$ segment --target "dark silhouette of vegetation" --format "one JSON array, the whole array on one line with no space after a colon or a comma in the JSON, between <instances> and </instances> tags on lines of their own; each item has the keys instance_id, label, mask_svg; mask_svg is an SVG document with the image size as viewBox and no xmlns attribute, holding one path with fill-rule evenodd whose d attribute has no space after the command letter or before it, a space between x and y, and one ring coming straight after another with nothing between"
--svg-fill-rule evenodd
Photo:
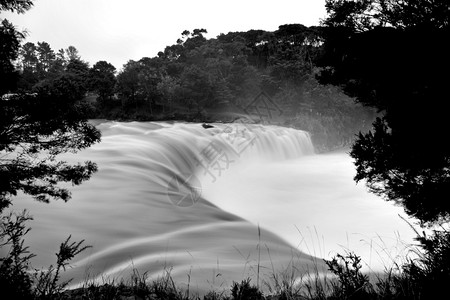
<instances>
[{"instance_id":1,"label":"dark silhouette of vegetation","mask_svg":"<svg viewBox=\"0 0 450 300\"><path fill-rule=\"evenodd\" d=\"M77 242L70 242L71 236L69 236L60 246L59 252L56 254L57 260L55 266L51 265L47 270L37 272L35 275L36 279L36 284L33 291L38 299L46 299L55 297L66 289L71 280L60 282L61 272L66 270L66 268L74 257L91 246L83 246L84 240Z\"/></svg>"},{"instance_id":2,"label":"dark silhouette of vegetation","mask_svg":"<svg viewBox=\"0 0 450 300\"><path fill-rule=\"evenodd\" d=\"M71 235L60 245L60 249L56 254L57 260L55 266L51 266L46 270L38 270L32 271L30 261L35 255L29 252L29 247L24 245L24 236L32 229L26 227L25 223L33 218L25 211L19 214L12 213L2 216L0 236L0 248L7 251L6 256L0 258L0 287L3 295L7 295L11 299L55 299L67 286L70 281L59 282L61 274L74 256L85 250L89 246L83 246L84 240L77 242L70 242Z\"/></svg>"},{"instance_id":3,"label":"dark silhouette of vegetation","mask_svg":"<svg viewBox=\"0 0 450 300\"><path fill-rule=\"evenodd\" d=\"M71 58L58 74L51 74L52 64L59 64L47 43L39 43L37 49L39 56L22 63L25 69L36 73L36 83L31 90L18 90L17 71L12 67L19 54L19 43L24 36L4 19L0 28L2 35L2 43L0 57L1 73L7 80L1 82L0 95L0 212L11 203L11 196L15 196L19 190L32 196L37 200L48 202L50 197L67 201L70 197L70 193L67 189L56 186L58 182L70 182L77 185L88 179L97 169L96 165L89 161L82 164L72 165L66 162L57 160L57 155L68 152L76 152L100 141L100 132L87 121L89 106L82 101L86 92L86 77L89 70L87 64L76 58L73 48ZM15 9L21 12L29 8L32 3L28 1L2 1L2 8ZM31 45L27 44L30 50Z\"/></svg>"},{"instance_id":4,"label":"dark silhouette of vegetation","mask_svg":"<svg viewBox=\"0 0 450 300\"><path fill-rule=\"evenodd\" d=\"M320 81L341 86L345 93L364 105L376 108L382 115L374 124L373 132L361 134L350 153L356 161L357 172L356 181L365 180L371 191L403 206L408 214L428 225L450 221L450 203L444 195L450 194L450 148L445 138L450 128L447 118L449 107L447 86L448 78L444 71L449 69L449 45L446 41L449 34L449 11L447 1L392 1L388 0L329 1L326 6L330 16L324 21L325 43L321 64L324 68L320 75ZM425 137L425 142L419 142L417 137Z\"/></svg>"},{"instance_id":5,"label":"dark silhouette of vegetation","mask_svg":"<svg viewBox=\"0 0 450 300\"><path fill-rule=\"evenodd\" d=\"M235 282L234 281L231 290L232 299L235 300L242 300L246 299L251 300L262 300L263 298L261 291L259 291L258 287L250 285L251 280L249 278L245 280L244 279L241 283Z\"/></svg>"},{"instance_id":6,"label":"dark silhouette of vegetation","mask_svg":"<svg viewBox=\"0 0 450 300\"><path fill-rule=\"evenodd\" d=\"M330 297L332 299L370 299L370 295L375 293L371 289L372 287L369 281L369 277L361 272L362 265L361 264L361 258L351 252L344 255L338 254L330 260L325 260L326 263L330 271L337 276L338 281L332 284L332 293Z\"/></svg>"},{"instance_id":7,"label":"dark silhouette of vegetation","mask_svg":"<svg viewBox=\"0 0 450 300\"><path fill-rule=\"evenodd\" d=\"M13 25L6 20L2 20L0 27L0 173L0 215L11 203L12 199L19 191L32 196L39 201L48 202L50 198L61 199L66 201L71 197L68 189L57 186L58 182L70 182L77 185L88 179L97 169L96 164L88 161L83 164L72 165L57 159L57 155L68 152L74 153L100 141L100 132L87 121L89 108L82 100L86 91L86 79L84 75L88 70L87 64L73 56L59 73L55 74L53 66L59 64L47 43L38 43L37 57L30 57L34 46L29 44L22 52L29 54L28 61L24 62L24 72L32 82L36 82L32 90L19 90L19 75L12 62L18 58L20 41L24 38L24 34L17 31ZM12 299L52 299L65 288L68 282L59 283L61 273L73 257L86 249L82 242L70 242L70 237L63 242L57 255L57 262L47 270L33 274L30 259L34 256L24 244L24 236L31 230L24 224L32 218L26 213L18 214L11 213L2 215L0 225L0 246L2 254L0 258L0 289L3 295ZM0 1L0 10L9 10L23 13L32 6L32 1L10 1Z\"/></svg>"},{"instance_id":8,"label":"dark silhouette of vegetation","mask_svg":"<svg viewBox=\"0 0 450 300\"><path fill-rule=\"evenodd\" d=\"M447 89L448 76L442 71L449 69L449 46L446 40L449 34L449 22L450 12L447 1L416 1L367 0L355 1L327 0L326 5L328 17L324 22L324 51L319 63L323 68L319 78L321 82L341 86L345 93L364 105L376 108L382 114L374 122L372 132L360 133L352 148L351 155L354 159L357 170L355 181L365 180L370 191L404 207L407 214L417 219L423 226L443 225L429 236L417 234L421 249L419 259L410 261L403 266L403 278L396 277L395 282L409 283L404 288L411 299L431 299L444 292L443 282L449 282L450 274L448 256L450 249L450 234L446 229L450 220L450 203L447 198L450 193L450 148L445 138L450 128L446 117L450 108ZM388 281L387 294L392 282Z\"/></svg>"},{"instance_id":9,"label":"dark silhouette of vegetation","mask_svg":"<svg viewBox=\"0 0 450 300\"><path fill-rule=\"evenodd\" d=\"M24 37L23 33L17 31L12 23L5 19L2 19L0 26L0 41L2 41L0 49L0 94L2 95L16 88L17 79L19 74L15 69L13 64L13 60L17 59L18 55L18 51L20 46L20 40Z\"/></svg>"},{"instance_id":10,"label":"dark silhouette of vegetation","mask_svg":"<svg viewBox=\"0 0 450 300\"><path fill-rule=\"evenodd\" d=\"M30 269L30 259L36 255L29 252L28 247L24 245L24 241L23 237L29 232L30 228L26 227L25 222L32 219L25 210L22 214L15 214L11 213L2 216L1 222L0 241L0 247L3 251L9 247L8 255L0 257L0 286L3 294L16 299L32 299L33 293L33 280L29 273Z\"/></svg>"}]
</instances>

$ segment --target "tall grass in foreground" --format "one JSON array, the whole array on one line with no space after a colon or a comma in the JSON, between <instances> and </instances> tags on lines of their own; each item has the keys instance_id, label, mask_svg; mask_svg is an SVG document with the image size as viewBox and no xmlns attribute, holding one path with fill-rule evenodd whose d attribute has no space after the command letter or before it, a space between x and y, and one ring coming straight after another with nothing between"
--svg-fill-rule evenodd
<instances>
[{"instance_id":1,"label":"tall grass in foreground","mask_svg":"<svg viewBox=\"0 0 450 300\"><path fill-rule=\"evenodd\" d=\"M67 282L61 282L60 276L72 258L87 248L82 242L71 242L70 237L60 245L56 265L44 270L31 270L30 260L33 256L24 245L24 237L30 229L23 224L32 218L25 211L21 214L11 214L1 218L0 247L2 251L7 250L6 255L0 256L0 295L2 299L137 299L211 300L310 299L356 299L436 299L448 294L447 289L450 282L450 232L446 229L435 230L429 235L416 232L419 245L409 247L412 256L406 255L401 263L395 263L381 274L371 278L362 272L362 261L358 255L348 250L324 261L328 268L328 272L324 273L317 267L309 272L301 271L292 263L281 271L276 271L273 266L268 275L260 274L261 268L259 259L262 249L260 231L258 227L258 253L256 283L252 282L250 278L244 278L239 282L233 282L229 288L221 291L213 290L202 295L194 294L190 291L189 284L183 289L179 288L172 278L170 268L165 270L159 278L152 280L147 273L140 273L135 267L128 280L106 279L102 282L86 279L84 284L78 289L67 290ZM270 257L270 249L265 249Z\"/></svg>"}]
</instances>

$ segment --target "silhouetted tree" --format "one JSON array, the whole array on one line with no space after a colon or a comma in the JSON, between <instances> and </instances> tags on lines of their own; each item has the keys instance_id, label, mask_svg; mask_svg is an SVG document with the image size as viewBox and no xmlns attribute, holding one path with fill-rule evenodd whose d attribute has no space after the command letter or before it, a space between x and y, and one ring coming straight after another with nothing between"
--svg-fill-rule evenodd
<instances>
[{"instance_id":1,"label":"silhouetted tree","mask_svg":"<svg viewBox=\"0 0 450 300\"><path fill-rule=\"evenodd\" d=\"M40 87L36 96L27 94L10 96L7 100L0 100L0 151L2 155L0 159L0 211L10 204L11 196L17 195L18 190L31 195L37 200L47 202L50 197L67 201L70 197L69 191L65 188L58 187L56 183L64 181L77 185L88 179L97 168L95 164L91 162L73 165L57 160L56 156L61 153L74 152L86 148L100 140L100 132L87 122L85 115L87 110L70 95L70 82L61 79L60 81L55 81L53 86Z\"/></svg>"},{"instance_id":2,"label":"silhouetted tree","mask_svg":"<svg viewBox=\"0 0 450 300\"><path fill-rule=\"evenodd\" d=\"M56 57L54 52L51 48L49 44L46 42L38 42L37 48L37 52L39 61L39 72L42 73L41 78L45 78L50 69L51 65L55 58Z\"/></svg>"},{"instance_id":3,"label":"silhouetted tree","mask_svg":"<svg viewBox=\"0 0 450 300\"><path fill-rule=\"evenodd\" d=\"M65 70L59 77L59 82L63 78L71 83L69 87L72 91L77 99L82 99L86 94L88 90L89 86L88 82L89 72L89 67L88 63L83 61L80 59L70 59L68 63L65 68Z\"/></svg>"},{"instance_id":4,"label":"silhouetted tree","mask_svg":"<svg viewBox=\"0 0 450 300\"><path fill-rule=\"evenodd\" d=\"M37 49L35 44L31 42L26 42L20 49L20 59L22 66L22 70L30 70L34 73L37 68L38 59L37 54Z\"/></svg>"},{"instance_id":5,"label":"silhouetted tree","mask_svg":"<svg viewBox=\"0 0 450 300\"><path fill-rule=\"evenodd\" d=\"M408 214L427 224L450 221L450 202L448 198L450 191L450 147L446 140L450 129L448 118L450 107L448 96L449 45L447 41L449 34L449 15L448 2L443 0L430 1L422 0L409 1L369 0L354 1L328 0L326 6L329 15L326 20L324 54L320 62L323 68L320 78L322 82L341 86L346 93L366 105L377 108L383 115L374 123L373 132L360 135L351 152L357 168L356 181L365 180L371 191L403 206Z\"/></svg>"},{"instance_id":6,"label":"silhouetted tree","mask_svg":"<svg viewBox=\"0 0 450 300\"><path fill-rule=\"evenodd\" d=\"M58 182L70 182L76 185L88 179L97 168L95 164L89 161L82 164L73 165L57 159L57 155L68 152L75 152L90 146L100 140L100 133L94 126L87 122L87 107L80 102L81 96L76 82L67 77L62 76L55 80L47 80L37 87L34 93L14 93L17 77L12 63L19 55L19 43L23 35L15 30L14 26L4 19L0 28L0 79L1 84L0 93L0 212L11 203L11 198L21 191L32 196L37 200L47 202L51 198L69 200L70 192L65 188L57 186ZM32 6L32 1L0 1L0 9L23 12ZM70 72L76 75L74 70L79 70L83 68L72 68Z\"/></svg>"},{"instance_id":7,"label":"silhouetted tree","mask_svg":"<svg viewBox=\"0 0 450 300\"><path fill-rule=\"evenodd\" d=\"M0 29L0 96L15 89L17 85L18 73L15 69L12 62L18 57L18 53L20 45L20 41L24 38L24 35L16 30L13 24L11 24L7 19L1 20ZM2 2L2 7L4 5Z\"/></svg>"},{"instance_id":8,"label":"silhouetted tree","mask_svg":"<svg viewBox=\"0 0 450 300\"><path fill-rule=\"evenodd\" d=\"M73 46L69 46L68 48L64 50L68 61L73 60L80 60L81 58L79 54L79 52L77 48Z\"/></svg>"}]
</instances>

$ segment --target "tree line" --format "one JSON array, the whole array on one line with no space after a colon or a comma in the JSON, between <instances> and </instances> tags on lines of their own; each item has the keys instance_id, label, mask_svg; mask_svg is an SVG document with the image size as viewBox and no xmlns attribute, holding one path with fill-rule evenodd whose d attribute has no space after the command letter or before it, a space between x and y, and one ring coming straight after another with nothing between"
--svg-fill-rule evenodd
<instances>
[{"instance_id":1,"label":"tree line","mask_svg":"<svg viewBox=\"0 0 450 300\"><path fill-rule=\"evenodd\" d=\"M108 61L98 61L91 67L81 59L77 49L73 46L55 52L47 42L25 43L21 46L16 64L19 79L15 91L31 93L45 85L59 82L62 78L72 81L77 96L90 100L92 108L91 117L124 120L165 120L172 119L198 121L229 121L231 117L215 117L214 112L225 111L235 113L244 113L245 107L263 92L283 111L282 124L310 131L318 147L324 149L340 146L352 140L357 131L370 128L373 111L356 104L336 87L320 85L316 78L318 72L317 61L323 50L323 28L314 26L309 27L299 24L287 24L272 32L260 30L250 30L246 32L232 32L209 39L205 38L206 29L184 30L175 44L168 46L154 57L144 57L139 60L129 60L119 72Z\"/></svg>"}]
</instances>

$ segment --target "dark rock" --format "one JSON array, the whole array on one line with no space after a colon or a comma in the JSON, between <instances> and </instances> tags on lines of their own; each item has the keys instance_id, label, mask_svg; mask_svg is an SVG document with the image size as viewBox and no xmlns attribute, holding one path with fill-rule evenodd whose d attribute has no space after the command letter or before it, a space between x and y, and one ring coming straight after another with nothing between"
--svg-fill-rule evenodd
<instances>
[{"instance_id":1,"label":"dark rock","mask_svg":"<svg viewBox=\"0 0 450 300\"><path fill-rule=\"evenodd\" d=\"M204 123L203 122L202 127L206 129L210 128L214 128L214 126L209 124Z\"/></svg>"}]
</instances>

